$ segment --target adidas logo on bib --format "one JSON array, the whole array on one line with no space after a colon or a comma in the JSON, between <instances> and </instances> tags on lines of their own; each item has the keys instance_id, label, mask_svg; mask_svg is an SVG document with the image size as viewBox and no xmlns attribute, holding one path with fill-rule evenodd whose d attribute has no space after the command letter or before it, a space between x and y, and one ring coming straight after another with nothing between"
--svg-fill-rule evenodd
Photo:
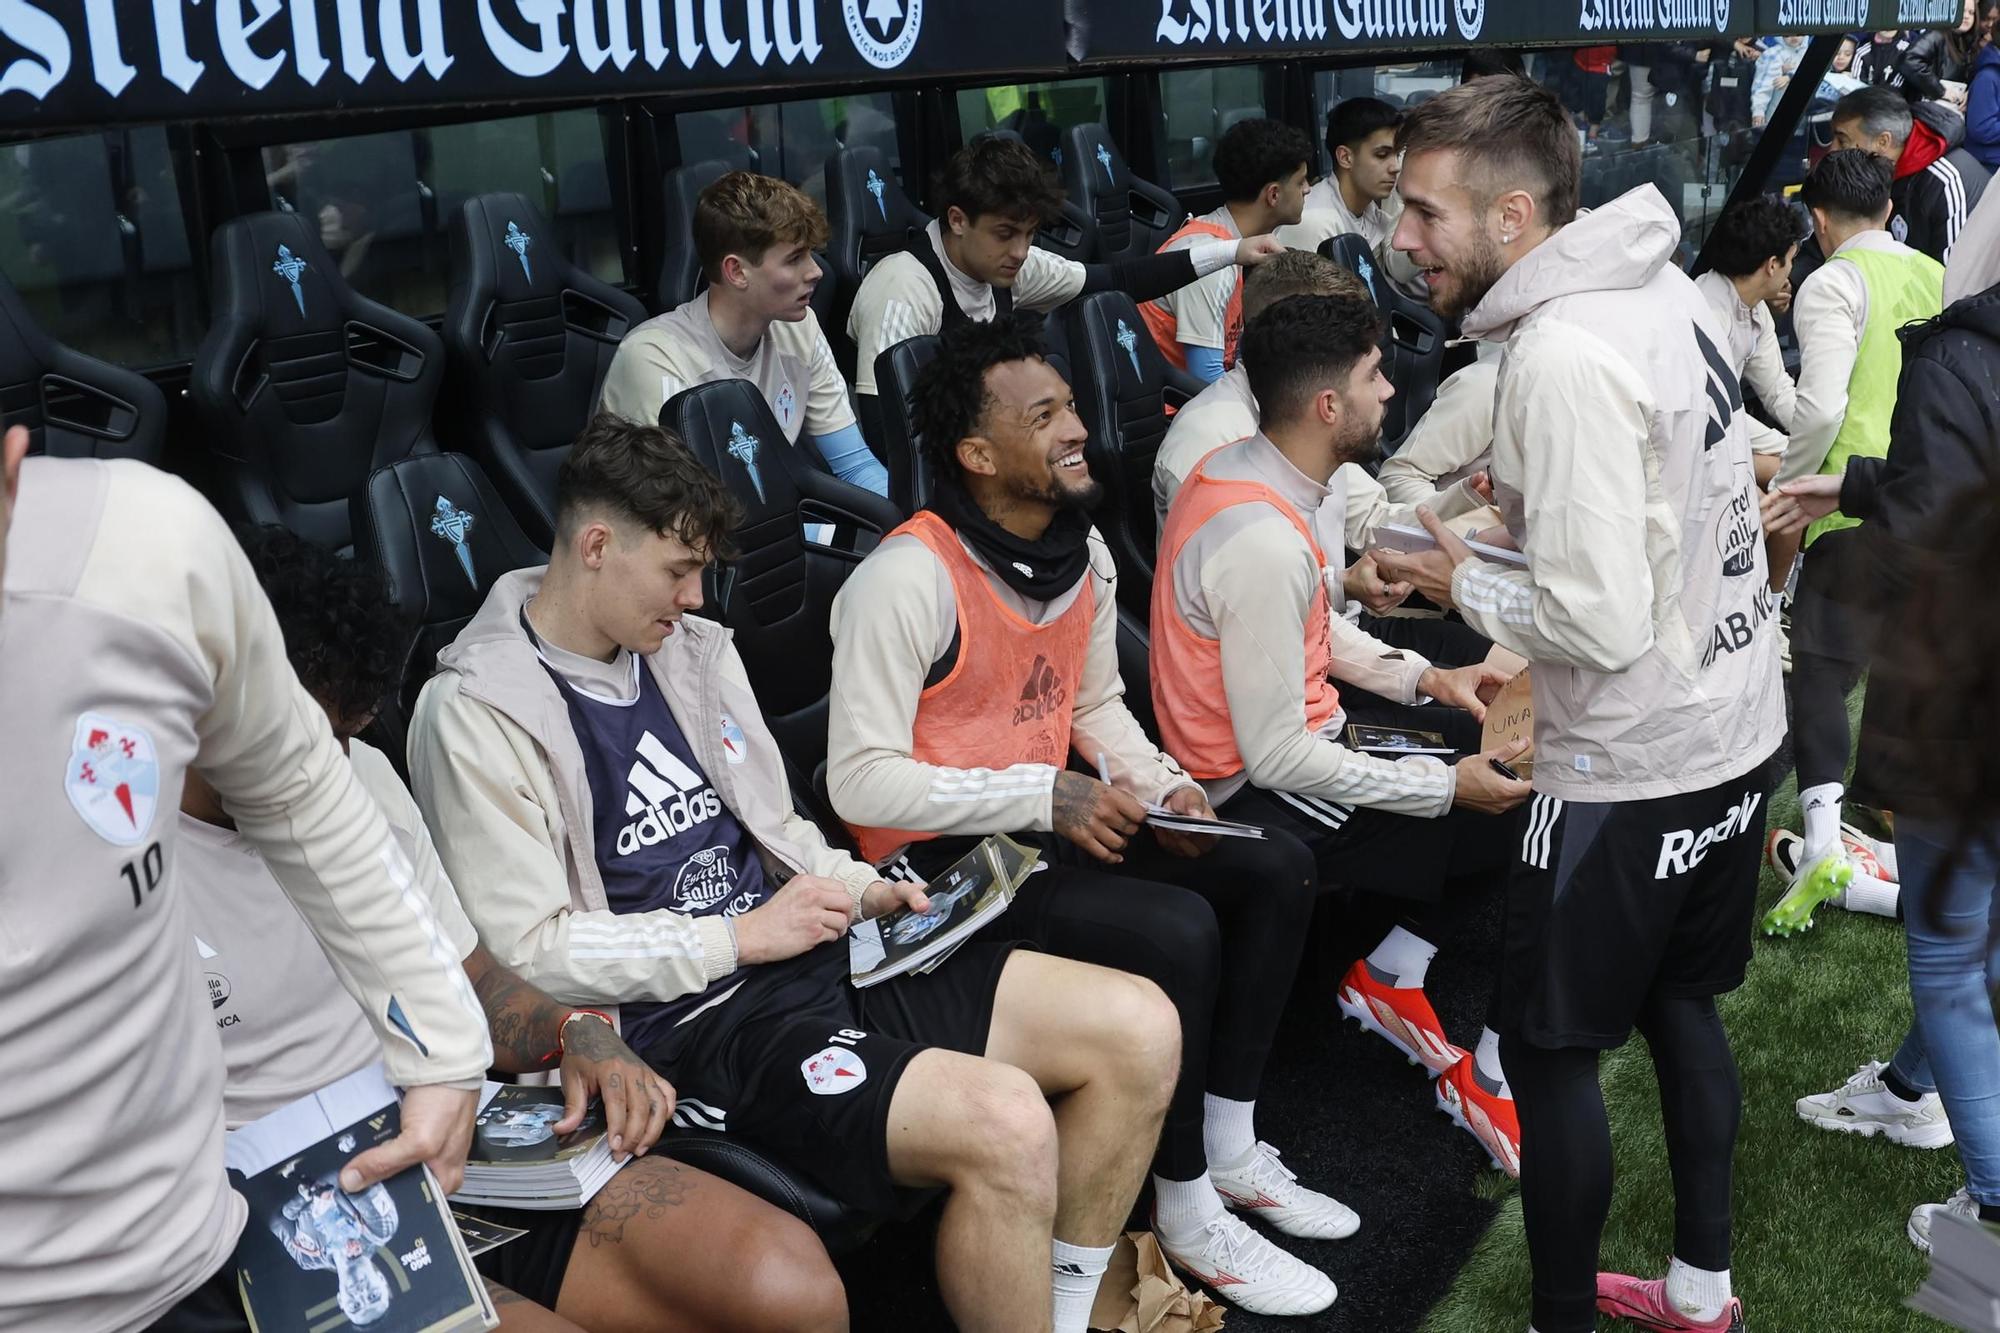
<instances>
[{"instance_id":1,"label":"adidas logo on bib","mask_svg":"<svg viewBox=\"0 0 2000 1333\"><path fill-rule=\"evenodd\" d=\"M1067 691L1061 678L1044 656L1037 654L1019 695L1013 718L1014 725L1041 721L1058 711L1067 700Z\"/></svg>"},{"instance_id":2,"label":"adidas logo on bib","mask_svg":"<svg viewBox=\"0 0 2000 1333\"><path fill-rule=\"evenodd\" d=\"M619 832L616 852L623 857L657 844L718 817L723 807L713 787L672 753L649 729L636 746L638 755L627 774L630 788L625 808L626 815L637 817Z\"/></svg>"}]
</instances>

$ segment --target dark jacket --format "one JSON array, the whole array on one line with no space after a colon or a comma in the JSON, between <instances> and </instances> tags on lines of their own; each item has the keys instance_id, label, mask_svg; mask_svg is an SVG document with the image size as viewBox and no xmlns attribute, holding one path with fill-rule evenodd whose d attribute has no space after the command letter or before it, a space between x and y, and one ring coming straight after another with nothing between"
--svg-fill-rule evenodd
<instances>
[{"instance_id":1,"label":"dark jacket","mask_svg":"<svg viewBox=\"0 0 2000 1333\"><path fill-rule=\"evenodd\" d=\"M1857 52L1851 70L1852 74L1868 85L1900 88L1905 80L1901 67L1902 57L1912 44L1913 34L1905 30L1889 43L1879 44L1871 39L1865 42Z\"/></svg>"},{"instance_id":2,"label":"dark jacket","mask_svg":"<svg viewBox=\"0 0 2000 1333\"><path fill-rule=\"evenodd\" d=\"M1968 521L1959 507L1968 496L1980 496L2000 477L2000 355L2000 285L1957 302L1935 318L1900 330L1904 358L1886 458L1851 458L1843 476L1839 510L1860 520L1880 632L1863 705L1854 798L1901 813L1928 816L1948 814L1963 796L1959 776L1976 771L1966 740L1965 709L1991 706L1980 683L1939 681L1929 646L1952 610L1930 605L1925 598L1954 560L1962 561L1974 523L1995 521L1992 514Z\"/></svg>"},{"instance_id":3,"label":"dark jacket","mask_svg":"<svg viewBox=\"0 0 2000 1333\"><path fill-rule=\"evenodd\" d=\"M1943 98L1945 92L1944 81L1965 82L1968 65L1957 42L1957 35L1941 30L1929 30L1916 35L1903 53L1897 68L1902 77L1901 92L1911 101Z\"/></svg>"},{"instance_id":4,"label":"dark jacket","mask_svg":"<svg viewBox=\"0 0 2000 1333\"><path fill-rule=\"evenodd\" d=\"M1989 45L1975 54L1968 80L1965 150L1991 170L2000 170L2000 45Z\"/></svg>"},{"instance_id":5,"label":"dark jacket","mask_svg":"<svg viewBox=\"0 0 2000 1333\"><path fill-rule=\"evenodd\" d=\"M1944 263L1961 229L1983 193L1992 172L1963 147L1965 123L1953 109L1938 102L1920 102L1913 106L1914 125L1895 169L1891 197L1894 208L1890 230L1896 238Z\"/></svg>"}]
</instances>

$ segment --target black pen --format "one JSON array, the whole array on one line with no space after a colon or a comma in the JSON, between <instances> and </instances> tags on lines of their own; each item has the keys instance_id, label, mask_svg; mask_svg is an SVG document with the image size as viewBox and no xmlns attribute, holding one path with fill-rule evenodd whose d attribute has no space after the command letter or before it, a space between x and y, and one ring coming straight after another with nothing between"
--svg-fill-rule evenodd
<instances>
[{"instance_id":1,"label":"black pen","mask_svg":"<svg viewBox=\"0 0 2000 1333\"><path fill-rule=\"evenodd\" d=\"M1489 759L1489 764L1498 774L1511 781L1521 781L1521 776L1506 764L1497 759Z\"/></svg>"}]
</instances>

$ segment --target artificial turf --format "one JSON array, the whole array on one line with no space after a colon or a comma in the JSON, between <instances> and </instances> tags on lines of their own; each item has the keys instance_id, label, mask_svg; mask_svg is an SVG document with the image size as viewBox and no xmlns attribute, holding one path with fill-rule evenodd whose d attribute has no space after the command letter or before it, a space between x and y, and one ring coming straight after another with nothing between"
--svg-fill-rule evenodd
<instances>
[{"instance_id":1,"label":"artificial turf","mask_svg":"<svg viewBox=\"0 0 2000 1333\"><path fill-rule=\"evenodd\" d=\"M1928 1152L1816 1129L1796 1118L1796 1097L1837 1087L1861 1062L1891 1055L1911 1017L1902 930L1895 922L1821 907L1813 930L1792 939L1760 938L1744 986L1721 1002L1745 1085L1745 1111L1736 1159L1733 1281L1751 1333L1909 1333L1946 1327L1902 1304L1923 1280L1927 1264L1905 1237L1906 1216L1917 1203L1941 1201L1964 1181L1952 1150ZM1617 1174L1614 1200L1600 1255L1604 1268L1655 1277L1664 1272L1671 1250L1673 1209L1653 1070L1642 1039L1635 1038L1603 1061L1601 1078L1610 1112ZM1518 1197L1510 1188L1496 1220L1449 1291L1423 1324L1424 1333L1524 1333L1530 1316L1528 1263ZM1789 778L1769 803L1773 823L1800 828L1795 780ZM1760 911L1780 897L1781 889L1767 866L1760 884ZM1628 1323L1605 1321L1606 1329L1628 1330Z\"/></svg>"}]
</instances>

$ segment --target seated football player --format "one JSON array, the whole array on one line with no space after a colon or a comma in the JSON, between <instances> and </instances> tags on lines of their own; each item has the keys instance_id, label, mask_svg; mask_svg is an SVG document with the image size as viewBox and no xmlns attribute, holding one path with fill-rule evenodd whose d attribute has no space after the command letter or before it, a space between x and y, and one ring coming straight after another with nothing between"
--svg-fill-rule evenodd
<instances>
[{"instance_id":1,"label":"seated football player","mask_svg":"<svg viewBox=\"0 0 2000 1333\"><path fill-rule=\"evenodd\" d=\"M1369 277L1370 289L1380 273L1406 292L1421 299L1427 295L1421 275L1409 259L1388 244L1403 207L1396 190L1403 156L1396 143L1403 112L1376 97L1353 97L1340 100L1328 111L1324 141L1334 169L1307 192L1300 222L1279 229L1278 240L1293 248L1315 252L1329 238L1347 233L1362 236L1378 267Z\"/></svg>"},{"instance_id":2,"label":"seated football player","mask_svg":"<svg viewBox=\"0 0 2000 1333\"><path fill-rule=\"evenodd\" d=\"M1169 512L1153 588L1151 659L1155 710L1167 750L1199 780L1224 817L1291 832L1313 847L1321 880L1408 903L1408 914L1341 982L1339 1007L1436 1077L1438 1102L1475 1133L1503 1169L1517 1170L1519 1136L1491 1025L1470 1054L1449 1039L1422 989L1436 947L1425 938L1422 921L1449 881L1500 876L1515 842L1518 821L1496 818L1528 798L1529 784L1495 769L1521 751L1479 752L1483 703L1507 678L1491 666L1440 669L1411 650L1393 648L1332 613L1328 549L1339 549L1338 510L1326 505L1328 486L1342 466L1372 457L1390 387L1380 373L1379 319L1373 305L1354 298L1299 296L1265 310L1246 332L1243 357L1261 414L1261 433L1210 454L1192 471ZM1386 759L1342 743L1349 723L1438 733L1455 764L1425 754Z\"/></svg>"},{"instance_id":3,"label":"seated football player","mask_svg":"<svg viewBox=\"0 0 2000 1333\"><path fill-rule=\"evenodd\" d=\"M1462 624L1429 618L1388 618L1383 615L1407 598L1408 588L1383 581L1369 552L1380 524L1394 522L1417 526L1413 505L1426 503L1448 521L1489 505L1483 474L1467 475L1438 492L1427 486L1416 500L1391 500L1383 486L1358 463L1339 467L1328 494L1342 515L1341 530L1346 549L1364 553L1344 568L1339 585L1328 589L1336 611L1397 646L1414 648L1444 665L1461 666L1485 659L1492 644ZM1240 356L1236 364L1174 415L1155 459L1152 480L1157 533L1164 530L1167 511L1189 470L1214 450L1256 434L1259 410ZM1246 324L1286 297L1309 294L1370 300L1360 280L1338 263L1310 251L1289 250L1245 275L1243 305ZM1442 406L1447 419L1464 413L1442 393L1417 430L1452 431L1449 421L1432 422ZM1491 382L1489 378L1485 414L1490 439Z\"/></svg>"},{"instance_id":4,"label":"seated football player","mask_svg":"<svg viewBox=\"0 0 2000 1333\"><path fill-rule=\"evenodd\" d=\"M1704 246L1709 269L1695 280L1729 338L1719 349L1745 389L1753 392L1775 426L1745 413L1753 454L1753 471L1761 488L1777 474L1789 444L1788 433L1796 411L1797 387L1785 365L1775 326L1776 316L1789 307L1792 269L1805 233L1796 205L1786 200L1760 195L1722 213Z\"/></svg>"},{"instance_id":5,"label":"seated football player","mask_svg":"<svg viewBox=\"0 0 2000 1333\"><path fill-rule=\"evenodd\" d=\"M1083 462L1086 434L1064 380L1044 359L1037 315L1022 313L948 329L917 385L916 420L939 477L932 504L887 538L851 576L835 602L828 781L832 801L870 862L934 875L982 836L1002 831L1044 847L1053 867L1030 878L995 932L1156 980L1176 1002L1182 1030L1182 1070L1154 1167L1154 1230L1172 1261L1245 1309L1268 1314L1312 1314L1334 1302L1335 1284L1225 1211L1236 1206L1293 1235L1334 1240L1354 1233L1359 1219L1339 1202L1301 1186L1253 1128L1261 1075L1302 948L1318 884L1304 846L1281 833L1264 842L1228 839L1207 848L1171 830L1139 831L1149 801L1189 816L1211 813L1199 787L1151 743L1121 700L1112 559L1087 516L1100 491ZM1097 777L1064 768L1074 753Z\"/></svg>"},{"instance_id":6,"label":"seated football player","mask_svg":"<svg viewBox=\"0 0 2000 1333\"><path fill-rule=\"evenodd\" d=\"M0 970L0 1068L16 1074L0 1110L0 1235L0 1329L227 1333L249 1329L231 1260L247 1215L223 1168L222 1054L191 970L180 831L173 806L188 774L200 770L320 945L376 1037L387 1077L403 1090L399 1134L350 1158L341 1172L356 1192L422 1162L448 1191L459 1184L492 1042L458 960L430 947L427 908L399 882L402 853L286 661L279 628L242 552L215 509L183 480L132 459L29 457L30 430L16 423L0 437L0 680L6 735L0 769L0 904L7 962Z\"/></svg>"},{"instance_id":7,"label":"seated football player","mask_svg":"<svg viewBox=\"0 0 2000 1333\"><path fill-rule=\"evenodd\" d=\"M474 1210L529 1234L477 1256L507 1328L842 1330L848 1325L841 1280L811 1229L795 1217L715 1177L651 1152L673 1109L673 1087L631 1052L604 1015L558 1002L496 961L467 922L416 806L385 755L356 737L398 685L412 635L374 572L276 526L243 533L251 563L276 612L290 662L326 714L360 781L382 811L442 935L432 943L461 960L491 1029L496 1068L512 1073L559 1069L567 1112L552 1127L558 1135L579 1128L588 1098L598 1098L615 1156L627 1163L581 1211ZM229 1128L241 1126L373 1063L379 1050L362 1009L346 994L316 943L254 849L238 835L212 788L191 772L182 795L180 884L187 896L197 968L203 975L225 1059L224 1114ZM728 1267L662 1261L718 1245L731 1255Z\"/></svg>"},{"instance_id":8,"label":"seated football player","mask_svg":"<svg viewBox=\"0 0 2000 1333\"><path fill-rule=\"evenodd\" d=\"M1014 310L1048 311L1091 292L1117 290L1145 302L1237 264L1250 268L1283 250L1270 236L1199 241L1189 247L1121 262L1084 265L1032 244L1038 229L1059 217L1063 195L1049 161L1020 141L987 135L963 147L948 160L938 179L938 216L908 249L880 260L861 281L847 329L859 351L854 388L865 403L876 394L875 361L881 350L968 320L990 320Z\"/></svg>"},{"instance_id":9,"label":"seated football player","mask_svg":"<svg viewBox=\"0 0 2000 1333\"><path fill-rule=\"evenodd\" d=\"M1212 159L1225 202L1204 216L1189 218L1160 248L1162 253L1195 247L1205 240L1234 242L1246 236L1257 236L1300 220L1313 148L1305 133L1275 120L1255 118L1238 122L1221 136ZM1227 266L1141 307L1141 314L1156 344L1169 362L1212 384L1233 361L1243 322L1241 269Z\"/></svg>"},{"instance_id":10,"label":"seated football player","mask_svg":"<svg viewBox=\"0 0 2000 1333\"><path fill-rule=\"evenodd\" d=\"M692 238L708 287L689 301L632 329L618 346L599 396L598 407L640 425L658 425L664 402L684 389L717 380L744 379L755 384L793 447L804 435L835 477L886 495L888 475L862 438L839 367L809 302L823 272L812 252L828 243L828 225L818 203L785 180L735 170L712 182L699 196L692 223Z\"/></svg>"},{"instance_id":11,"label":"seated football player","mask_svg":"<svg viewBox=\"0 0 2000 1333\"><path fill-rule=\"evenodd\" d=\"M499 961L565 1002L617 1009L626 1043L669 1078L703 1123L760 1147L858 1209L885 1217L908 1209L910 1189L948 1189L936 1242L942 1297L961 1330L1081 1333L1112 1245L1139 1190L1180 1057L1174 1011L1155 986L1138 978L999 943L968 941L931 973L850 987L849 924L896 909L930 909L920 883L888 884L794 812L781 758L726 629L700 617L703 567L723 554L738 509L724 487L671 432L602 415L586 428L559 472L557 542L548 566L506 575L440 660L415 709L410 740L412 784L469 916Z\"/></svg>"}]
</instances>

